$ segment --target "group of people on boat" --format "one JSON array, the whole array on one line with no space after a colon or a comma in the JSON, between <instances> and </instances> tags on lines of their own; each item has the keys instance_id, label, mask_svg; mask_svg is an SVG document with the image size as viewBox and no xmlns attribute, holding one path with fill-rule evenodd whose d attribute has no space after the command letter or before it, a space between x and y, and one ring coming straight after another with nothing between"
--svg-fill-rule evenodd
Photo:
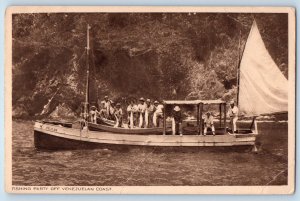
<instances>
[{"instance_id":1,"label":"group of people on boat","mask_svg":"<svg viewBox=\"0 0 300 201\"><path fill-rule=\"evenodd\" d=\"M110 100L108 96L105 96L103 101L98 104L98 109L96 106L92 106L90 112L90 121L97 124L97 118L99 118L116 121L115 127L120 127L124 124L128 125L129 128L133 128L136 127L140 128L159 127L160 123L160 119L162 119L163 115L163 105L156 101L153 102L149 99L145 99L141 97L138 104L133 99L129 101L127 108L126 109L126 105L122 105L118 102L116 105L114 101ZM127 113L127 118L124 118L125 113ZM123 111L124 107L127 112Z\"/></svg>"},{"instance_id":2,"label":"group of people on boat","mask_svg":"<svg viewBox=\"0 0 300 201\"><path fill-rule=\"evenodd\" d=\"M163 112L164 106L160 103L157 100L153 102L149 99L140 98L138 104L134 99L130 100L128 106L119 104L119 102L115 104L114 101L110 100L108 96L105 96L103 101L100 102L97 107L94 105L90 107L89 118L92 123L97 123L97 119L104 119L111 120L115 122L115 127L122 127L125 125L129 128L142 128L159 127L164 114ZM183 117L181 109L177 104L173 108L171 117L172 125L172 133L175 134L182 135L182 127ZM236 124L238 119L238 108L232 100L227 114L230 118L232 132L237 132L237 128ZM215 134L214 118L212 113L208 111L204 116L203 120L204 126L204 130L203 134L206 135L209 129L214 136ZM125 108L125 112L124 113L123 108Z\"/></svg>"}]
</instances>

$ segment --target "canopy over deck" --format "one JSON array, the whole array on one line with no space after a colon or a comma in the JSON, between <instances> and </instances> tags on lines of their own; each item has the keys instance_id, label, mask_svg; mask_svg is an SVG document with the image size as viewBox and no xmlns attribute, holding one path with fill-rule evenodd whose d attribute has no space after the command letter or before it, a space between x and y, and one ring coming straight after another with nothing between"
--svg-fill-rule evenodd
<instances>
[{"instance_id":1,"label":"canopy over deck","mask_svg":"<svg viewBox=\"0 0 300 201\"><path fill-rule=\"evenodd\" d=\"M164 100L163 102L164 104L175 105L175 104L180 105L196 105L200 104L200 101L198 100Z\"/></svg>"},{"instance_id":2,"label":"canopy over deck","mask_svg":"<svg viewBox=\"0 0 300 201\"><path fill-rule=\"evenodd\" d=\"M200 102L204 104L224 104L227 102L220 100L201 100Z\"/></svg>"},{"instance_id":3,"label":"canopy over deck","mask_svg":"<svg viewBox=\"0 0 300 201\"><path fill-rule=\"evenodd\" d=\"M178 104L176 105L197 105L201 103L204 104L224 104L227 102L220 100L166 100L162 102L165 104L174 105Z\"/></svg>"}]
</instances>

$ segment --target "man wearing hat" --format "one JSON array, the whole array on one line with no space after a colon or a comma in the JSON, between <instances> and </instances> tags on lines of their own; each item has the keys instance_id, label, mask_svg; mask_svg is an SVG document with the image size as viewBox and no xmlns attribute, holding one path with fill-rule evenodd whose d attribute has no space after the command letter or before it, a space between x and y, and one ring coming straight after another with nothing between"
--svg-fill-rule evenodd
<instances>
[{"instance_id":1,"label":"man wearing hat","mask_svg":"<svg viewBox=\"0 0 300 201\"><path fill-rule=\"evenodd\" d=\"M175 135L180 134L182 137L182 116L181 111L179 106L175 106L174 108L172 122L172 134Z\"/></svg>"},{"instance_id":2,"label":"man wearing hat","mask_svg":"<svg viewBox=\"0 0 300 201\"><path fill-rule=\"evenodd\" d=\"M146 104L144 98L141 98L139 99L140 103L139 103L137 108L139 116L139 128L142 128L144 123L145 116Z\"/></svg>"},{"instance_id":3,"label":"man wearing hat","mask_svg":"<svg viewBox=\"0 0 300 201\"><path fill-rule=\"evenodd\" d=\"M153 112L154 108L152 107L155 107L151 104L151 100L149 99L146 100L145 116L145 127L147 128L152 124L151 122L153 118Z\"/></svg>"},{"instance_id":4,"label":"man wearing hat","mask_svg":"<svg viewBox=\"0 0 300 201\"><path fill-rule=\"evenodd\" d=\"M115 127L122 127L123 112L121 106L121 104L119 103L117 103L116 106L114 113L115 119L116 119L116 123Z\"/></svg>"},{"instance_id":5,"label":"man wearing hat","mask_svg":"<svg viewBox=\"0 0 300 201\"><path fill-rule=\"evenodd\" d=\"M163 105L161 104L158 103L160 102L156 101L154 102L153 117L153 123L154 127L159 127L159 119L163 118Z\"/></svg>"},{"instance_id":6,"label":"man wearing hat","mask_svg":"<svg viewBox=\"0 0 300 201\"><path fill-rule=\"evenodd\" d=\"M207 133L207 129L210 128L214 136L215 134L214 121L213 117L210 112L207 112L204 118L204 135L208 134Z\"/></svg>"},{"instance_id":7,"label":"man wearing hat","mask_svg":"<svg viewBox=\"0 0 300 201\"><path fill-rule=\"evenodd\" d=\"M232 100L230 103L230 107L228 113L229 118L230 116L230 121L232 132L237 133L237 128L236 123L238 119L238 112L239 110L237 106L236 106L234 101Z\"/></svg>"}]
</instances>

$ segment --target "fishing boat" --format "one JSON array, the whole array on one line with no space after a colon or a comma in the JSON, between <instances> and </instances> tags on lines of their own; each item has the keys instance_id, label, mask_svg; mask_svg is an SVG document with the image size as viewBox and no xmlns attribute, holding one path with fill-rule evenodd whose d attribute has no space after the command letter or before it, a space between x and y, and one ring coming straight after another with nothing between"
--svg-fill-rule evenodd
<instances>
[{"instance_id":1,"label":"fishing boat","mask_svg":"<svg viewBox=\"0 0 300 201\"><path fill-rule=\"evenodd\" d=\"M94 148L116 148L133 146L142 147L176 147L180 149L184 149L188 147L254 147L258 133L256 117L262 114L269 114L287 111L288 82L270 56L265 46L255 21L254 21L250 31L239 62L238 73L238 87L237 102L240 114L252 117L252 123L243 128L239 128L235 133L229 132L227 124L226 114L227 106L226 102L221 100L167 100L163 101L164 108L178 106L193 105L196 109L197 118L196 123L192 125L192 129L184 130L182 135L173 135L169 130L167 123L167 110L164 110L163 127L147 129L114 128L112 125L98 124L86 122L84 128L82 125L78 126L74 124L71 128L63 124L59 124L50 122L36 121L34 127L34 140L36 148L53 149L71 149ZM205 111L205 106L216 105L219 109L219 122L216 126L216 135L209 134L203 136L203 121L202 117ZM86 95L84 109L86 114L88 114L88 92L89 66L87 61L87 74ZM89 25L87 31L87 56L89 53Z\"/></svg>"}]
</instances>

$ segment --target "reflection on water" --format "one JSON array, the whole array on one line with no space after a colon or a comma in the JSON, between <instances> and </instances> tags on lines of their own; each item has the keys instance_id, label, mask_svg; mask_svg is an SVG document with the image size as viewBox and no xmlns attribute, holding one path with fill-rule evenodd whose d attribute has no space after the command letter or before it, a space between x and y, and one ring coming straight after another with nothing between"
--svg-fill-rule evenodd
<instances>
[{"instance_id":1,"label":"reflection on water","mask_svg":"<svg viewBox=\"0 0 300 201\"><path fill-rule=\"evenodd\" d=\"M135 148L125 152L103 149L90 150L60 151L43 151L34 149L33 136L33 123L28 121L13 121L13 185L30 185L87 186L91 185L95 186L146 185L245 185L287 185L287 123L261 123L258 125L261 134L257 140L261 146L260 151L256 154L248 151L218 150L202 148L195 151L186 153L169 151L165 152L155 150Z\"/></svg>"}]
</instances>

